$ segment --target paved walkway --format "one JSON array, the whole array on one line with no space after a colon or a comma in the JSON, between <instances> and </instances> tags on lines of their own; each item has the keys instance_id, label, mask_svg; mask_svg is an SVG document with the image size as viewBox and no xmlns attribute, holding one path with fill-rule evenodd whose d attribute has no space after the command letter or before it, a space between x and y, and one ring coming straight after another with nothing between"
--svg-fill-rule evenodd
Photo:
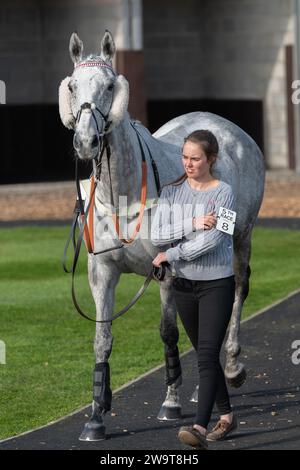
<instances>
[{"instance_id":1,"label":"paved walkway","mask_svg":"<svg viewBox=\"0 0 300 470\"><path fill-rule=\"evenodd\" d=\"M291 358L293 353L292 344L295 340L300 340L300 324L299 319L300 291L243 324L241 341L243 346L241 358L247 367L248 378L242 389L232 390L232 402L238 418L239 428L226 441L210 445L212 450L227 449L276 449L281 450L300 449L300 365L294 365ZM181 399L183 410L183 417L182 421L160 422L155 418L164 397L164 367L114 394L112 414L107 415L106 422L108 436L107 440L95 443L80 442L78 438L90 412L90 407L57 423L18 437L0 443L0 450L7 449L71 449L118 450L138 449L147 450L183 450L187 448L178 441L176 436L179 426L192 423L196 405L188 401L196 384L197 373L195 355L192 351L182 358L184 382L181 391ZM212 424L216 423L215 415Z\"/></svg>"}]
</instances>

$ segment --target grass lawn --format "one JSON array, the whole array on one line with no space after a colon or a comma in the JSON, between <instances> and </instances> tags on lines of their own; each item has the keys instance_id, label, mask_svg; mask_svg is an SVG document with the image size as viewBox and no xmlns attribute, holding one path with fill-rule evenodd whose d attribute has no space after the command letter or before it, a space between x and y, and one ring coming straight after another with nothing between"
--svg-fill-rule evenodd
<instances>
[{"instance_id":1,"label":"grass lawn","mask_svg":"<svg viewBox=\"0 0 300 470\"><path fill-rule=\"evenodd\" d=\"M81 318L73 307L70 291L70 277L61 271L60 259L69 227L28 227L0 230L0 339L6 343L6 365L0 365L0 439L7 437L44 424L91 402L92 374L94 365L93 342L95 325ZM113 390L163 361L163 346L159 334L160 311L158 287L153 281L142 299L133 309L113 324L114 346L110 362L112 386ZM251 289L244 308L244 318L300 287L300 239L297 231L256 228L253 239ZM117 289L115 312L129 302L143 281L143 278L133 275L123 275ZM87 281L84 249L78 271L77 280L78 297L83 308L92 313L93 305ZM191 347L185 334L181 334L179 347L181 352Z\"/></svg>"}]
</instances>

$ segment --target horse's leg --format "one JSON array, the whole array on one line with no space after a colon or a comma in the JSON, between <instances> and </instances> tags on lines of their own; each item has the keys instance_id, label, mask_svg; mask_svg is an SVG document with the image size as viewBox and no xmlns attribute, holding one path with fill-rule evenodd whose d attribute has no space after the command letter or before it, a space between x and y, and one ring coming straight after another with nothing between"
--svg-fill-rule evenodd
<instances>
[{"instance_id":1,"label":"horse's leg","mask_svg":"<svg viewBox=\"0 0 300 470\"><path fill-rule=\"evenodd\" d=\"M160 334L165 346L166 373L167 395L158 415L158 419L163 420L176 419L181 418L181 407L177 388L182 384L181 368L178 349L177 345L179 337L179 333L176 318L177 313L174 298L172 293L171 278L167 278L160 283L161 313L162 313L160 329Z\"/></svg>"},{"instance_id":2,"label":"horse's leg","mask_svg":"<svg viewBox=\"0 0 300 470\"><path fill-rule=\"evenodd\" d=\"M108 361L111 353L113 340L111 332L111 322L107 323L97 323L94 345L94 349L96 361L93 380L93 392L92 415L90 419L85 425L84 429L79 439L85 441L96 441L105 439L105 428L103 419L106 412L111 409L111 403L112 395L110 387L110 371ZM116 285L120 277L120 273L114 264L110 265L101 265L94 255L89 255L89 260L88 264L89 272L89 281L96 307L97 316L97 320L105 320L110 319L113 313L114 295Z\"/></svg>"},{"instance_id":3,"label":"horse's leg","mask_svg":"<svg viewBox=\"0 0 300 470\"><path fill-rule=\"evenodd\" d=\"M251 272L249 263L251 252L251 231L244 240L235 240L234 247L234 268L236 285L235 292L235 297L230 325L228 337L225 347L226 353L226 360L225 375L228 381L229 385L236 388L240 387L246 380L246 372L243 364L237 361L237 358L241 351L239 342L240 322L243 304L248 295L249 289L249 279Z\"/></svg>"}]
</instances>

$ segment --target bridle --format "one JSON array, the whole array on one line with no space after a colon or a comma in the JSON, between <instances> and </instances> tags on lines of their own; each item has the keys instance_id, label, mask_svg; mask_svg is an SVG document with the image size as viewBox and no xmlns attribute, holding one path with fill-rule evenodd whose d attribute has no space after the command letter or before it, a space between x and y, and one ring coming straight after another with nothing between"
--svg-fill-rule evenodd
<instances>
[{"instance_id":1,"label":"bridle","mask_svg":"<svg viewBox=\"0 0 300 470\"><path fill-rule=\"evenodd\" d=\"M109 110L106 115L97 107L95 103L84 102L80 107L77 113L75 120L75 127L79 123L83 110L88 109L90 110L96 125L98 135L98 139L103 138L107 133L111 124L111 121L108 121L109 114L111 109L113 99L112 97L110 105ZM110 70L115 77L116 75L112 67L104 61L99 58L94 60L88 60L79 63L75 65L74 69L96 67L100 68L106 68ZM95 113L96 110L100 116L105 124L102 131L100 132L97 119Z\"/></svg>"},{"instance_id":2,"label":"bridle","mask_svg":"<svg viewBox=\"0 0 300 470\"><path fill-rule=\"evenodd\" d=\"M102 112L94 103L84 102L81 106L77 114L75 121L75 125L79 125L78 124L80 120L81 116L83 110L88 109L92 112L91 113L96 125L98 136L99 137L97 138L102 137L106 134L109 127L111 123L108 119L109 111L105 116ZM97 111L98 112L105 123L104 130L104 132L100 132L98 124L98 121L95 115L95 111Z\"/></svg>"},{"instance_id":3,"label":"bridle","mask_svg":"<svg viewBox=\"0 0 300 470\"><path fill-rule=\"evenodd\" d=\"M105 150L107 156L112 208L115 207L113 197L112 185L110 167L110 148L107 137L107 133L111 124L108 120L109 112L105 115L102 112L94 103L85 102L81 106L77 114L75 122L78 124L83 110L90 109L97 128L99 143L101 137L101 143L98 154L93 160L93 174L91 178L91 183L88 207L84 211L84 202L82 197L78 172L78 158L76 158L75 178L77 193L77 200L74 211L74 215L69 235L65 247L62 262L64 271L72 274L72 297L74 305L79 314L85 318L96 323L110 323L117 318L124 314L136 303L146 290L152 279L159 281L164 279L166 271L166 265L162 264L159 268L153 266L144 283L129 304L120 311L112 316L111 320L95 320L89 317L81 308L78 303L75 292L75 273L83 238L90 254L100 254L122 248L126 245L132 244L140 230L146 202L147 192L147 166L144 148L142 143L142 139L148 151L152 165L158 196L160 193L160 182L157 167L146 142L142 137L134 122L131 122L131 126L135 130L142 157L142 174L141 205L135 229L133 234L129 239L125 239L121 232L118 215L116 211L112 216L117 234L121 244L118 246L95 253L94 250L94 216L95 194L97 183L100 181L103 155ZM68 269L66 265L66 258L69 245L71 241L73 242L74 256L71 269ZM112 69L109 65L102 61L88 62L76 65L79 67L87 67L96 65ZM105 123L104 128L100 133L97 119L94 112L97 111ZM79 217L82 221L77 240L76 239L76 229Z\"/></svg>"}]
</instances>

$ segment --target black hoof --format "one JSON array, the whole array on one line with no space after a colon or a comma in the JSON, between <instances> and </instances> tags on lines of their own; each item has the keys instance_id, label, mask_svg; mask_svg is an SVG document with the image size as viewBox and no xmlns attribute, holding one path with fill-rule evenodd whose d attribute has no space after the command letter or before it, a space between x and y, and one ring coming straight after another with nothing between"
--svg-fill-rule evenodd
<instances>
[{"instance_id":1,"label":"black hoof","mask_svg":"<svg viewBox=\"0 0 300 470\"><path fill-rule=\"evenodd\" d=\"M170 407L162 406L157 417L157 419L162 420L173 420L180 419L182 418L181 411L181 407Z\"/></svg>"},{"instance_id":2,"label":"black hoof","mask_svg":"<svg viewBox=\"0 0 300 470\"><path fill-rule=\"evenodd\" d=\"M196 386L196 387L191 397L190 402L197 403L198 403L198 392L199 386Z\"/></svg>"},{"instance_id":3,"label":"black hoof","mask_svg":"<svg viewBox=\"0 0 300 470\"><path fill-rule=\"evenodd\" d=\"M103 425L96 422L91 421L87 423L86 424L82 433L79 438L80 441L92 441L90 442L105 440L106 438L105 432L105 428Z\"/></svg>"},{"instance_id":4,"label":"black hoof","mask_svg":"<svg viewBox=\"0 0 300 470\"><path fill-rule=\"evenodd\" d=\"M232 378L227 378L227 381L229 385L233 388L239 388L245 383L247 376L246 370L244 369L242 369L242 371L236 377Z\"/></svg>"}]
</instances>

